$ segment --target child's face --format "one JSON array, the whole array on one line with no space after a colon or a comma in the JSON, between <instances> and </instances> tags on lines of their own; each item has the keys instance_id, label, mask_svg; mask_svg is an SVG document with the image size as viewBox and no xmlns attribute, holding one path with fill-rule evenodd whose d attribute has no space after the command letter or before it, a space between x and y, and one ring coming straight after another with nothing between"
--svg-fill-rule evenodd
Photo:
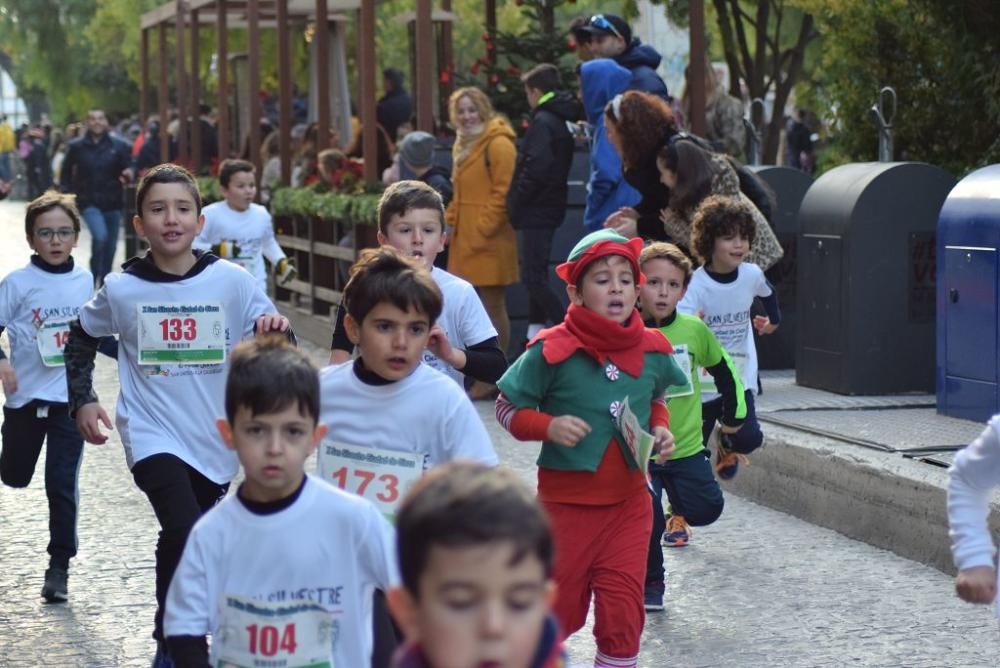
<instances>
[{"instance_id":1,"label":"child's face","mask_svg":"<svg viewBox=\"0 0 1000 668\"><path fill-rule=\"evenodd\" d=\"M351 341L358 347L365 366L371 371L390 381L398 381L409 376L420 362L422 353L429 339L431 325L427 315L411 307L405 312L389 302L381 302L370 310L360 325L349 314L345 319L345 327Z\"/></svg>"},{"instance_id":2,"label":"child's face","mask_svg":"<svg viewBox=\"0 0 1000 668\"><path fill-rule=\"evenodd\" d=\"M246 171L240 171L231 175L229 181L228 186L220 186L220 190L228 206L235 211L244 211L248 209L253 202L256 194L256 183L254 173Z\"/></svg>"},{"instance_id":3,"label":"child's face","mask_svg":"<svg viewBox=\"0 0 1000 668\"><path fill-rule=\"evenodd\" d=\"M638 294L632 266L626 258L618 255L612 255L597 260L585 270L581 286L568 286L567 290L571 301L578 306L583 306L612 321L621 324L626 322L634 310Z\"/></svg>"},{"instance_id":4,"label":"child's face","mask_svg":"<svg viewBox=\"0 0 1000 668\"><path fill-rule=\"evenodd\" d=\"M141 214L134 217L133 224L138 235L146 238L155 259L162 261L172 260L191 253L192 242L204 225L204 216L198 213L197 206L193 196L186 186L180 183L156 183L150 187L143 202Z\"/></svg>"},{"instance_id":5,"label":"child's face","mask_svg":"<svg viewBox=\"0 0 1000 668\"><path fill-rule=\"evenodd\" d=\"M243 492L251 501L266 502L282 499L293 493L301 483L304 473L304 462L316 447L326 431L325 425L316 425L315 420L300 413L298 403L292 402L282 409L271 413L253 415L248 406L239 406L234 416L233 424L221 419L217 421L218 429L227 446L236 452L246 474Z\"/></svg>"},{"instance_id":6,"label":"child's face","mask_svg":"<svg viewBox=\"0 0 1000 668\"><path fill-rule=\"evenodd\" d=\"M644 316L654 318L659 322L674 313L677 304L683 297L686 291L684 271L668 259L662 258L653 258L642 265L642 271L646 278L646 283L640 287L640 299Z\"/></svg>"},{"instance_id":7,"label":"child's face","mask_svg":"<svg viewBox=\"0 0 1000 668\"><path fill-rule=\"evenodd\" d=\"M40 257L43 261L51 265L60 265L68 261L71 251L77 244L79 235L74 228L73 222L69 215L59 206L40 214L33 222L33 234L27 238L28 244Z\"/></svg>"},{"instance_id":8,"label":"child's face","mask_svg":"<svg viewBox=\"0 0 1000 668\"><path fill-rule=\"evenodd\" d=\"M676 173L668 168L662 160L657 160L657 165L660 176L660 181L663 185L672 190L676 187L677 178Z\"/></svg>"},{"instance_id":9,"label":"child's face","mask_svg":"<svg viewBox=\"0 0 1000 668\"><path fill-rule=\"evenodd\" d=\"M419 643L431 665L437 668L525 668L530 665L540 640L545 619L555 598L555 585L545 577L542 562L530 553L515 564L510 563L514 547L509 541L468 547L432 546L427 565L419 580L419 598L400 588L391 593L390 603L397 620L403 627L408 639Z\"/></svg>"},{"instance_id":10,"label":"child's face","mask_svg":"<svg viewBox=\"0 0 1000 668\"><path fill-rule=\"evenodd\" d=\"M713 271L724 273L728 273L736 270L750 252L750 244L747 238L737 232L732 232L716 237L710 264Z\"/></svg>"},{"instance_id":11,"label":"child's face","mask_svg":"<svg viewBox=\"0 0 1000 668\"><path fill-rule=\"evenodd\" d=\"M379 232L377 237L380 244L392 246L406 255L418 258L428 270L432 269L435 257L444 250L445 238L440 211L425 208L407 210L405 214L392 216L386 227L385 233Z\"/></svg>"}]
</instances>

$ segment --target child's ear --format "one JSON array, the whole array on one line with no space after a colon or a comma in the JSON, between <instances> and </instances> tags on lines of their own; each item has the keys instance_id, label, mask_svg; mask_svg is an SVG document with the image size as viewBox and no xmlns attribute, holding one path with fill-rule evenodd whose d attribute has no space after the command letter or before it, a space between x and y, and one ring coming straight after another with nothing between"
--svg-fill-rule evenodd
<instances>
[{"instance_id":1,"label":"child's ear","mask_svg":"<svg viewBox=\"0 0 1000 668\"><path fill-rule=\"evenodd\" d=\"M133 227L135 231L137 236L141 238L145 238L143 223L141 216L137 213L132 220Z\"/></svg>"},{"instance_id":2,"label":"child's ear","mask_svg":"<svg viewBox=\"0 0 1000 668\"><path fill-rule=\"evenodd\" d=\"M312 443L312 448L315 449L319 444L327 433L328 431L328 426L324 423L318 423L314 429Z\"/></svg>"},{"instance_id":3,"label":"child's ear","mask_svg":"<svg viewBox=\"0 0 1000 668\"><path fill-rule=\"evenodd\" d=\"M582 296L579 292L577 286L573 285L567 284L566 288L568 297L573 304L580 306L583 304Z\"/></svg>"},{"instance_id":4,"label":"child's ear","mask_svg":"<svg viewBox=\"0 0 1000 668\"><path fill-rule=\"evenodd\" d=\"M418 626L419 612L416 600L405 587L399 586L389 590L386 595L388 606L392 616L398 626L402 629L407 640L412 642L419 640Z\"/></svg>"},{"instance_id":5,"label":"child's ear","mask_svg":"<svg viewBox=\"0 0 1000 668\"><path fill-rule=\"evenodd\" d=\"M202 212L198 217L198 224L196 230L196 235L201 233L205 223L205 217Z\"/></svg>"},{"instance_id":6,"label":"child's ear","mask_svg":"<svg viewBox=\"0 0 1000 668\"><path fill-rule=\"evenodd\" d=\"M360 344L360 323L357 322L352 315L347 314L344 319L345 330L350 341L356 346Z\"/></svg>"},{"instance_id":7,"label":"child's ear","mask_svg":"<svg viewBox=\"0 0 1000 668\"><path fill-rule=\"evenodd\" d=\"M378 244L381 245L387 245L387 239L381 230L378 230L376 235Z\"/></svg>"},{"instance_id":8,"label":"child's ear","mask_svg":"<svg viewBox=\"0 0 1000 668\"><path fill-rule=\"evenodd\" d=\"M546 583L543 595L546 607L551 610L556 603L558 592L558 587L556 583L553 579L548 579Z\"/></svg>"},{"instance_id":9,"label":"child's ear","mask_svg":"<svg viewBox=\"0 0 1000 668\"><path fill-rule=\"evenodd\" d=\"M235 447L233 443L233 436L232 427L228 420L222 418L216 419L216 426L219 433L227 448L235 451Z\"/></svg>"}]
</instances>

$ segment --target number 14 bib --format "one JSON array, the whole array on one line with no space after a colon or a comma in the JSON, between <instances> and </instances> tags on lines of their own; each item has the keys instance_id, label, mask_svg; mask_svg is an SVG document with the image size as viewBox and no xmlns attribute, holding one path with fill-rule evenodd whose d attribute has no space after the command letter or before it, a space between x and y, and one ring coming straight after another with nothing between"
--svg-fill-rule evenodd
<instances>
[{"instance_id":1,"label":"number 14 bib","mask_svg":"<svg viewBox=\"0 0 1000 668\"><path fill-rule=\"evenodd\" d=\"M138 364L224 364L226 354L225 315L221 304L209 303L143 303L138 305Z\"/></svg>"}]
</instances>

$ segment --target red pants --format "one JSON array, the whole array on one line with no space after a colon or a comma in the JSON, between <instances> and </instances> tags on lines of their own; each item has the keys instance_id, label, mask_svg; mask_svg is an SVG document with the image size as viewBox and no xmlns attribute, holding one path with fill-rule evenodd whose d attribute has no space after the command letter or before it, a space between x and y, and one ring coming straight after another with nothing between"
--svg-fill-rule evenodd
<instances>
[{"instance_id":1,"label":"red pants","mask_svg":"<svg viewBox=\"0 0 1000 668\"><path fill-rule=\"evenodd\" d=\"M652 522L652 512L648 491L642 489L618 504L594 506L545 502L544 506L550 517L554 533L556 553L554 577L559 589L554 613L567 637L582 628L586 621L592 594L595 602L595 622L593 631L599 653L605 657L626 659L637 657L644 623L644 585L647 553Z\"/></svg>"}]
</instances>

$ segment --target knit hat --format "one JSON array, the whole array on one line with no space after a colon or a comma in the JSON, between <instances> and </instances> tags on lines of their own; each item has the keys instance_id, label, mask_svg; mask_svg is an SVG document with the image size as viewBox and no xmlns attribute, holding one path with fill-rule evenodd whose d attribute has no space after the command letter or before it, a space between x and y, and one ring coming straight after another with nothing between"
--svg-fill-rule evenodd
<instances>
[{"instance_id":1,"label":"knit hat","mask_svg":"<svg viewBox=\"0 0 1000 668\"><path fill-rule=\"evenodd\" d=\"M618 255L627 259L631 265L638 285L642 285L646 281L639 267L639 256L643 246L642 239L637 237L630 240L611 229L603 229L591 233L582 238L572 249L566 262L557 266L556 274L569 285L578 285L578 280L588 265L600 258L612 255Z\"/></svg>"},{"instance_id":2,"label":"knit hat","mask_svg":"<svg viewBox=\"0 0 1000 668\"><path fill-rule=\"evenodd\" d=\"M433 162L433 155L435 140L431 134L421 131L414 131L405 135L400 142L398 148L401 159L409 166L416 169L430 167Z\"/></svg>"}]
</instances>

